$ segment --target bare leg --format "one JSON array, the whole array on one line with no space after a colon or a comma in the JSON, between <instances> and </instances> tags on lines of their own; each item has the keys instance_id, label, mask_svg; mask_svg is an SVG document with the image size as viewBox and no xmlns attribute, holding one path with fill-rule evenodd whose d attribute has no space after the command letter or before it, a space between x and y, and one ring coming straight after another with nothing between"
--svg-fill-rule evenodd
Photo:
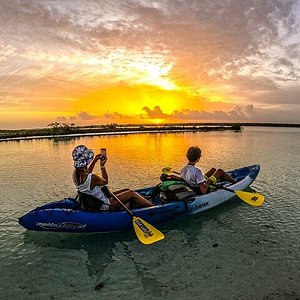
<instances>
[{"instance_id":1,"label":"bare leg","mask_svg":"<svg viewBox=\"0 0 300 300\"><path fill-rule=\"evenodd\" d=\"M208 172L205 173L205 176L209 177L208 178L213 175L216 171L216 169L215 168L211 168Z\"/></svg>"},{"instance_id":2,"label":"bare leg","mask_svg":"<svg viewBox=\"0 0 300 300\"><path fill-rule=\"evenodd\" d=\"M131 190L129 188L123 188L125 189L121 189L113 192L115 193L113 194L117 195L126 191L127 191Z\"/></svg>"},{"instance_id":3,"label":"bare leg","mask_svg":"<svg viewBox=\"0 0 300 300\"><path fill-rule=\"evenodd\" d=\"M217 180L221 180L230 182L231 183L235 183L237 182L222 169L219 169L217 170L211 175L215 176Z\"/></svg>"},{"instance_id":4,"label":"bare leg","mask_svg":"<svg viewBox=\"0 0 300 300\"><path fill-rule=\"evenodd\" d=\"M154 206L154 204L143 197L139 194L131 190L127 190L123 192L118 194L117 196L121 202L125 204L131 201L142 207L149 207ZM118 201L111 197L110 199L110 203L114 206L109 209L114 210L115 210L121 207L121 206Z\"/></svg>"},{"instance_id":5,"label":"bare leg","mask_svg":"<svg viewBox=\"0 0 300 300\"><path fill-rule=\"evenodd\" d=\"M123 189L119 189L121 190L114 191L114 194L117 196L122 193L130 190L129 188L125 188ZM125 204L128 209L130 206L130 201L126 203ZM118 205L119 206L120 206L119 202ZM116 207L119 208L121 207Z\"/></svg>"}]
</instances>

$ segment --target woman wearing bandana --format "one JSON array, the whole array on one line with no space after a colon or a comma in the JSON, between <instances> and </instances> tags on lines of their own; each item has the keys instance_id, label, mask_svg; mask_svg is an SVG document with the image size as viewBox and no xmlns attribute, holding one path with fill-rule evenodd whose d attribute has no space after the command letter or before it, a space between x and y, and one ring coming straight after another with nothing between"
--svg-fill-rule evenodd
<instances>
[{"instance_id":1,"label":"woman wearing bandana","mask_svg":"<svg viewBox=\"0 0 300 300\"><path fill-rule=\"evenodd\" d=\"M94 154L92 150L83 145L79 145L73 150L72 154L75 169L73 173L73 180L79 193L92 196L94 198L99 199L99 210L105 211L106 210L113 210L120 209L121 205L111 196L107 192L103 187L108 184L108 175L105 166L107 159L106 157L102 157L101 154L97 154L94 158ZM114 192L121 202L125 203L133 203L140 207L147 207L154 206L154 204L131 189L126 188ZM98 161L100 162L101 176L93 173L93 169Z\"/></svg>"}]
</instances>

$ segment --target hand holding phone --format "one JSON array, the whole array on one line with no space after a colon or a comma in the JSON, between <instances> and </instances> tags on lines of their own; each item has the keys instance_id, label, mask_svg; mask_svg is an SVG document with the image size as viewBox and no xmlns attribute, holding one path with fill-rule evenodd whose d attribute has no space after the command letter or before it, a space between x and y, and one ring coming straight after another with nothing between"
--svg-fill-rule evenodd
<instances>
[{"instance_id":1,"label":"hand holding phone","mask_svg":"<svg viewBox=\"0 0 300 300\"><path fill-rule=\"evenodd\" d=\"M107 156L106 155L106 148L101 148L100 153L100 158L102 161L106 160Z\"/></svg>"}]
</instances>

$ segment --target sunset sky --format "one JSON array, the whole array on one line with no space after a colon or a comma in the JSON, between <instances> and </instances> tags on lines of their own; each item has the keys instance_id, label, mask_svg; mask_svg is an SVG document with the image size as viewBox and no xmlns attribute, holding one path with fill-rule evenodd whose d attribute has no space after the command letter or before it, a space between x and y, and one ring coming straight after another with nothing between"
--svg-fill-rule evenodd
<instances>
[{"instance_id":1,"label":"sunset sky","mask_svg":"<svg viewBox=\"0 0 300 300\"><path fill-rule=\"evenodd\" d=\"M255 122L300 123L300 0L163 0L159 1L135 0L0 0L0 129L47 127L50 122L73 123L80 125L118 123L226 122Z\"/></svg>"}]
</instances>

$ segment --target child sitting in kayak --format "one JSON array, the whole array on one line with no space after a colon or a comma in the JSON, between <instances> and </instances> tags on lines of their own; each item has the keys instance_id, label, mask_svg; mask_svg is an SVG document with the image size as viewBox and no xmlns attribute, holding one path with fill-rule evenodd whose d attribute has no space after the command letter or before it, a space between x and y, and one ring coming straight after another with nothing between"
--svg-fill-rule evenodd
<instances>
[{"instance_id":1,"label":"child sitting in kayak","mask_svg":"<svg viewBox=\"0 0 300 300\"><path fill-rule=\"evenodd\" d=\"M211 168L210 170L203 175L203 174L200 168L195 167L195 164L200 161L201 155L201 148L192 146L187 150L186 156L188 160L188 164L182 169L180 173L180 177L184 179L192 188L197 194L207 193L210 189L210 185L216 185L218 180L227 181L231 183L235 183L237 182L222 169Z\"/></svg>"},{"instance_id":2,"label":"child sitting in kayak","mask_svg":"<svg viewBox=\"0 0 300 300\"><path fill-rule=\"evenodd\" d=\"M105 166L107 160L106 155L104 158L101 154L97 154L94 158L94 154L92 150L83 145L79 145L73 150L72 154L75 169L73 173L73 181L77 188L78 192L99 199L98 209L103 211L120 209L121 207L120 203L110 196L107 188L106 189L102 188L108 184L108 175ZM140 207L147 207L154 206L154 204L143 197L139 194L127 188L113 192L119 199L124 204L132 202ZM92 173L95 165L99 161L102 176Z\"/></svg>"}]
</instances>

